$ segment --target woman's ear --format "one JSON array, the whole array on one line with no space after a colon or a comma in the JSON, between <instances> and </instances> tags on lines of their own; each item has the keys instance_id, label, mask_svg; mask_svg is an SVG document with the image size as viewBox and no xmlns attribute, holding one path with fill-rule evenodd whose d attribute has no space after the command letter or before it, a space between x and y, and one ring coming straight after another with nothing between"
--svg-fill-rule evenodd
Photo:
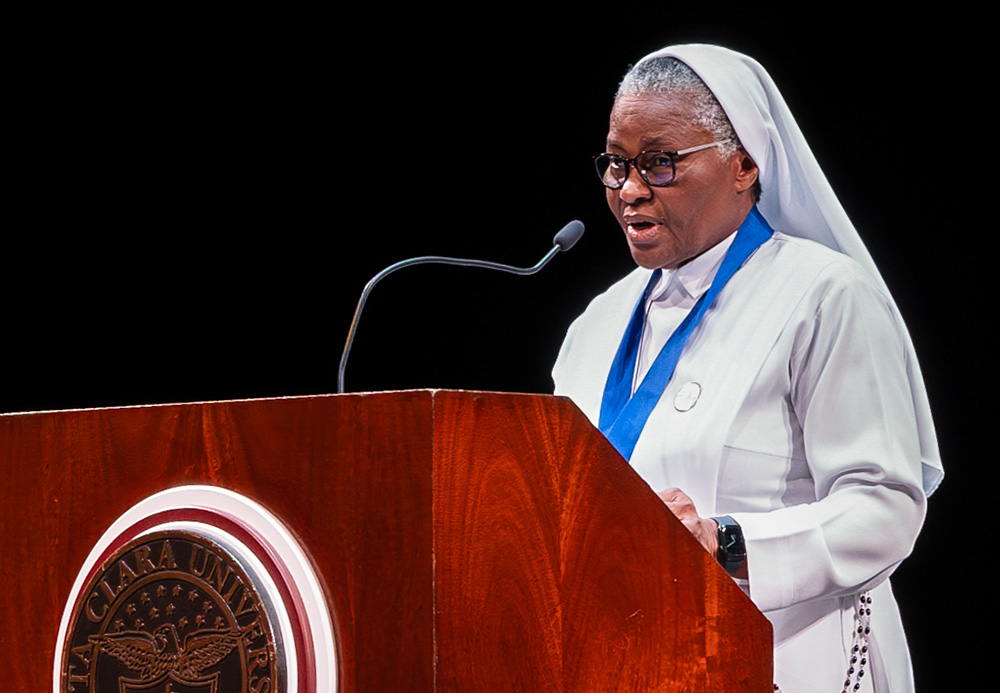
<instances>
[{"instance_id":1,"label":"woman's ear","mask_svg":"<svg viewBox=\"0 0 1000 693\"><path fill-rule=\"evenodd\" d=\"M759 171L753 159L741 148L734 156L738 165L738 169L736 172L736 190L741 193L751 189L758 179Z\"/></svg>"}]
</instances>

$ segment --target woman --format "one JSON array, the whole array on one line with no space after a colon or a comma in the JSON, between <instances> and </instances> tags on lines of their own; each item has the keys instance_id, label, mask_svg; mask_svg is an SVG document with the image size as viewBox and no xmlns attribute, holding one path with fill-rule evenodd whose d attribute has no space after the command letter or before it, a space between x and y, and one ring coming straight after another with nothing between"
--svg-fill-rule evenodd
<instances>
[{"instance_id":1,"label":"woman","mask_svg":"<svg viewBox=\"0 0 1000 693\"><path fill-rule=\"evenodd\" d=\"M596 159L609 204L640 267L597 298L571 327L553 371L557 394L570 395L708 550L715 553L774 625L776 683L786 693L841 690L907 691L913 687L909 655L887 576L910 551L922 524L928 496L943 476L927 399L910 338L879 273L823 175L774 84L756 61L719 47L694 45L668 48L643 58L622 81L611 115L606 153Z\"/></svg>"}]
</instances>

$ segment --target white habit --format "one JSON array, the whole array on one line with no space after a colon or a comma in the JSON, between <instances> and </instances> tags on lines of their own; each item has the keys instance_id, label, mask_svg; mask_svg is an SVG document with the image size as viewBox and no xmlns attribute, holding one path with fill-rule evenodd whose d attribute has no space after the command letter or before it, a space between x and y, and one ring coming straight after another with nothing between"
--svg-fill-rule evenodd
<instances>
[{"instance_id":1,"label":"white habit","mask_svg":"<svg viewBox=\"0 0 1000 693\"><path fill-rule=\"evenodd\" d=\"M676 56L697 72L720 100L748 152L759 166L763 194L759 210L776 231L729 281L689 340L672 378L638 439L630 463L655 491L677 486L692 498L700 517L731 515L741 525L747 546L750 597L775 626L775 678L784 693L839 691L843 685L853 633L856 595L872 590L872 655L864 685L869 691L903 693L913 690L909 653L887 577L911 549L922 524L928 497L943 476L924 386L906 327L870 256L834 196L771 79L755 61L715 46L680 46L652 54ZM634 307L651 273L641 267L597 297L570 329L553 371L556 394L570 396L596 426L607 376Z\"/></svg>"}]
</instances>

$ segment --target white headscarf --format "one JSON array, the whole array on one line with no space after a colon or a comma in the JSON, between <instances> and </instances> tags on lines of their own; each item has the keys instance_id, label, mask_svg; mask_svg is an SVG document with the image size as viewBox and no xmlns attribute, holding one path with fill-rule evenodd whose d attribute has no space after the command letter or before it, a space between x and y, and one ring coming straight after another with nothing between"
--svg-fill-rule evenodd
<instances>
[{"instance_id":1,"label":"white headscarf","mask_svg":"<svg viewBox=\"0 0 1000 693\"><path fill-rule=\"evenodd\" d=\"M898 310L876 265L827 180L778 89L764 68L752 58L718 46L693 44L667 47L642 59L673 57L685 63L701 78L716 97L729 118L742 144L757 165L763 194L758 209L775 231L813 240L851 257L869 271L884 291L897 315ZM911 338L905 334L909 357L907 365L919 432L924 490L928 496L936 489L944 474L926 391Z\"/></svg>"}]
</instances>

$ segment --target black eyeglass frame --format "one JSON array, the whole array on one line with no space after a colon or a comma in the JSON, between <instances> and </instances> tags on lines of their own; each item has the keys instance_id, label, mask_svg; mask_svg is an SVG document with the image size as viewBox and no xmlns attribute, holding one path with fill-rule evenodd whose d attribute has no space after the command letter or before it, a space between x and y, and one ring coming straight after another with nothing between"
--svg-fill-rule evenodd
<instances>
[{"instance_id":1,"label":"black eyeglass frame","mask_svg":"<svg viewBox=\"0 0 1000 693\"><path fill-rule=\"evenodd\" d=\"M632 158L605 152L594 157L594 162L599 178L604 186L610 189L617 190L622 188L630 175L630 167L634 167L644 182L651 187L665 187L671 185L676 178L676 161L677 157L729 143L732 140L723 140L675 151L663 150L648 150L640 153ZM639 165L638 160L649 155L665 156L669 159L671 171L670 178L666 182L658 183L649 180L643 168ZM605 174L615 161L625 164L625 173L618 185L610 185L606 182ZM602 173L602 162L607 162Z\"/></svg>"}]
</instances>

